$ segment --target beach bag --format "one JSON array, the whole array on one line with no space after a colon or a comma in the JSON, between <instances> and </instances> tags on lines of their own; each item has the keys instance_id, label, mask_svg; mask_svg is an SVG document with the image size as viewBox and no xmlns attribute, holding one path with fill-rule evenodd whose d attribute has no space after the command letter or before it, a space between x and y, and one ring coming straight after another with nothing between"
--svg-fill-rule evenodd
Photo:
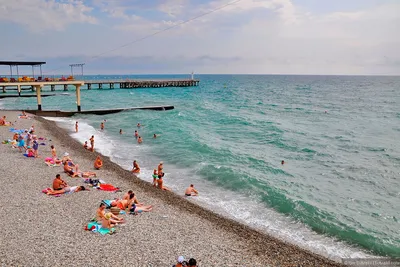
<instances>
[{"instance_id":1,"label":"beach bag","mask_svg":"<svg viewBox=\"0 0 400 267\"><path fill-rule=\"evenodd\" d=\"M114 215L118 216L120 213L121 209L117 207L111 207L110 210L110 212Z\"/></svg>"}]
</instances>

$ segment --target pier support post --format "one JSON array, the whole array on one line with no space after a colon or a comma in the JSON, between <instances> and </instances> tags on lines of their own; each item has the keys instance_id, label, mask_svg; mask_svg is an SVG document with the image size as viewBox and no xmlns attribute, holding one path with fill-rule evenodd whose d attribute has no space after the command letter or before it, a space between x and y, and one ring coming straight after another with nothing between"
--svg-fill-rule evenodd
<instances>
[{"instance_id":1,"label":"pier support post","mask_svg":"<svg viewBox=\"0 0 400 267\"><path fill-rule=\"evenodd\" d=\"M88 90L91 90L91 85L93 84L87 84L88 88Z\"/></svg>"},{"instance_id":2,"label":"pier support post","mask_svg":"<svg viewBox=\"0 0 400 267\"><path fill-rule=\"evenodd\" d=\"M51 85L51 91L55 91L55 85Z\"/></svg>"},{"instance_id":3,"label":"pier support post","mask_svg":"<svg viewBox=\"0 0 400 267\"><path fill-rule=\"evenodd\" d=\"M81 85L75 85L76 89L77 106L77 111L80 112L81 112L80 96L80 89Z\"/></svg>"},{"instance_id":4,"label":"pier support post","mask_svg":"<svg viewBox=\"0 0 400 267\"><path fill-rule=\"evenodd\" d=\"M99 83L99 89L102 89L102 83Z\"/></svg>"},{"instance_id":5,"label":"pier support post","mask_svg":"<svg viewBox=\"0 0 400 267\"><path fill-rule=\"evenodd\" d=\"M35 91L34 86L31 86L31 91L34 92Z\"/></svg>"},{"instance_id":6,"label":"pier support post","mask_svg":"<svg viewBox=\"0 0 400 267\"><path fill-rule=\"evenodd\" d=\"M18 85L17 86L18 95L21 96L21 87L22 86Z\"/></svg>"},{"instance_id":7,"label":"pier support post","mask_svg":"<svg viewBox=\"0 0 400 267\"><path fill-rule=\"evenodd\" d=\"M4 85L2 88L3 93L6 93L6 87Z\"/></svg>"},{"instance_id":8,"label":"pier support post","mask_svg":"<svg viewBox=\"0 0 400 267\"><path fill-rule=\"evenodd\" d=\"M64 84L64 91L68 91L68 85L66 84Z\"/></svg>"},{"instance_id":9,"label":"pier support post","mask_svg":"<svg viewBox=\"0 0 400 267\"><path fill-rule=\"evenodd\" d=\"M37 97L38 109L40 111L42 110L41 101L41 85L35 85L36 93Z\"/></svg>"}]
</instances>

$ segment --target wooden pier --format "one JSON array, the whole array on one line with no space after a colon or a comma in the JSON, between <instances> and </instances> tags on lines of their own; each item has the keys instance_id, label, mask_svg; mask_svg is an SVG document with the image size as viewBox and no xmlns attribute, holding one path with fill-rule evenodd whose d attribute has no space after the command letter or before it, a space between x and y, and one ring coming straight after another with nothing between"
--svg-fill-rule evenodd
<instances>
[{"instance_id":1,"label":"wooden pier","mask_svg":"<svg viewBox=\"0 0 400 267\"><path fill-rule=\"evenodd\" d=\"M128 80L114 79L112 80L82 80L82 87L81 89L85 88L89 90L94 89L103 89L107 88L112 89L118 88L123 89L148 88L178 87L191 87L198 86L200 82L199 80L190 79L164 80ZM35 84L40 84L43 86L42 90L46 87L50 87L50 91L55 91L61 89L68 92L69 85L71 85L76 81L57 81L41 82L25 82L19 83L14 82L0 83L0 88L2 88L2 92L6 94L6 90L18 90L18 93L25 90L30 90L35 91Z\"/></svg>"},{"instance_id":2,"label":"wooden pier","mask_svg":"<svg viewBox=\"0 0 400 267\"><path fill-rule=\"evenodd\" d=\"M117 84L121 89L144 88L150 88L173 87L189 87L198 86L200 82L199 80L189 79L178 79L176 80L85 80L84 82L89 90L94 87L99 89L103 89L103 85L110 86L107 88L113 89Z\"/></svg>"}]
</instances>

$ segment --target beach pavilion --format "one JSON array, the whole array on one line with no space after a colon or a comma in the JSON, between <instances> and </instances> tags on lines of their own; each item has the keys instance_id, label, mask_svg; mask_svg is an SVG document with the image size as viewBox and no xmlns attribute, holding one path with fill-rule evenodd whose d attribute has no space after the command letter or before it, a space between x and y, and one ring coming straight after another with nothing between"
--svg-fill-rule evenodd
<instances>
[{"instance_id":1,"label":"beach pavilion","mask_svg":"<svg viewBox=\"0 0 400 267\"><path fill-rule=\"evenodd\" d=\"M84 85L84 81L75 81L74 79L61 81L52 79L47 80L42 78L42 70L41 66L47 63L46 62L30 61L0 61L0 66L10 66L10 80L6 77L0 77L0 87L2 87L4 93L6 87L17 87L19 97L21 94L21 86L31 86L36 92L37 101L38 105L38 110L41 111L42 110L41 99L41 88L46 85L74 85L76 89L77 109L79 113L81 111L80 96L80 86ZM22 79L19 74L19 66L32 66L32 77L23 76ZM37 79L35 78L34 67L36 67L39 66L40 70L40 76L37 77ZM17 80L13 76L13 67L16 67L17 75Z\"/></svg>"}]
</instances>

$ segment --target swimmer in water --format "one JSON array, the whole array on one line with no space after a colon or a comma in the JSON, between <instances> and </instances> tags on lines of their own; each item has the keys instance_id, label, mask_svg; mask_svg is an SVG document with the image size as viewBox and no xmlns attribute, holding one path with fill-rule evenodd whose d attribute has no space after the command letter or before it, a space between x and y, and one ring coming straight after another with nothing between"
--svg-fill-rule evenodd
<instances>
[{"instance_id":1,"label":"swimmer in water","mask_svg":"<svg viewBox=\"0 0 400 267\"><path fill-rule=\"evenodd\" d=\"M122 129L120 129L119 134L122 135L123 134Z\"/></svg>"},{"instance_id":2,"label":"swimmer in water","mask_svg":"<svg viewBox=\"0 0 400 267\"><path fill-rule=\"evenodd\" d=\"M100 130L104 130L104 122L101 122L100 128L102 129Z\"/></svg>"},{"instance_id":3,"label":"swimmer in water","mask_svg":"<svg viewBox=\"0 0 400 267\"><path fill-rule=\"evenodd\" d=\"M192 183L185 191L185 196L197 196L198 194L198 192L195 188L194 190L194 186Z\"/></svg>"},{"instance_id":4,"label":"swimmer in water","mask_svg":"<svg viewBox=\"0 0 400 267\"><path fill-rule=\"evenodd\" d=\"M140 135L138 138L138 143L141 144L143 140L142 139Z\"/></svg>"},{"instance_id":5,"label":"swimmer in water","mask_svg":"<svg viewBox=\"0 0 400 267\"><path fill-rule=\"evenodd\" d=\"M135 138L138 138L139 135L137 130L136 129L134 134Z\"/></svg>"},{"instance_id":6,"label":"swimmer in water","mask_svg":"<svg viewBox=\"0 0 400 267\"><path fill-rule=\"evenodd\" d=\"M141 127L141 124L139 123L137 123L137 127Z\"/></svg>"},{"instance_id":7,"label":"swimmer in water","mask_svg":"<svg viewBox=\"0 0 400 267\"><path fill-rule=\"evenodd\" d=\"M155 133L153 136L154 139L158 137L157 136Z\"/></svg>"},{"instance_id":8,"label":"swimmer in water","mask_svg":"<svg viewBox=\"0 0 400 267\"><path fill-rule=\"evenodd\" d=\"M283 159L281 162L281 165L284 165L285 163L285 161Z\"/></svg>"}]
</instances>

